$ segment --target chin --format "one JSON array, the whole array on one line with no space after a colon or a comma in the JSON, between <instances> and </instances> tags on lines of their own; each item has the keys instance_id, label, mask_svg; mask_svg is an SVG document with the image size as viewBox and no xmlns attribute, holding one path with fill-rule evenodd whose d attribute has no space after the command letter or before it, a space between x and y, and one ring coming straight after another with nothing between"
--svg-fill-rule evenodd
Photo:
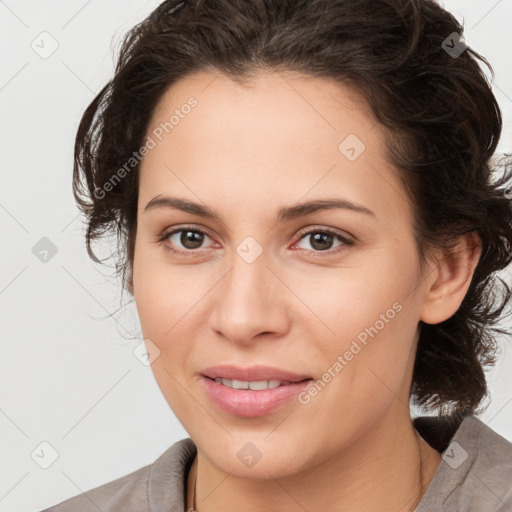
<instances>
[{"instance_id":1,"label":"chin","mask_svg":"<svg viewBox=\"0 0 512 512\"><path fill-rule=\"evenodd\" d=\"M274 478L288 477L304 470L312 463L304 449L298 450L295 448L303 443L290 443L290 437L286 435L287 443L283 443L282 436L275 433L271 434L274 440L264 439L268 434L268 430L258 435L248 434L236 434L231 438L224 432L224 439L218 440L209 436L203 440L199 438L195 443L206 458L218 469L234 477L239 478L258 480L270 480Z\"/></svg>"}]
</instances>

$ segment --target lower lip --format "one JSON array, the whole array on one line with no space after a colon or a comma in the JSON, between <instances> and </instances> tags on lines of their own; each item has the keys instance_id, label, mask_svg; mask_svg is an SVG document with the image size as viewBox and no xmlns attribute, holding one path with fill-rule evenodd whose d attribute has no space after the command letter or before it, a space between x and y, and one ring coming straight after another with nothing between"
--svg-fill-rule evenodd
<instances>
[{"instance_id":1,"label":"lower lip","mask_svg":"<svg viewBox=\"0 0 512 512\"><path fill-rule=\"evenodd\" d=\"M218 407L224 411L238 416L249 417L257 417L269 414L277 410L285 405L293 399L302 391L307 387L311 379L300 382L262 390L238 390L220 384L209 378L202 376L201 379L203 382L208 396Z\"/></svg>"}]
</instances>

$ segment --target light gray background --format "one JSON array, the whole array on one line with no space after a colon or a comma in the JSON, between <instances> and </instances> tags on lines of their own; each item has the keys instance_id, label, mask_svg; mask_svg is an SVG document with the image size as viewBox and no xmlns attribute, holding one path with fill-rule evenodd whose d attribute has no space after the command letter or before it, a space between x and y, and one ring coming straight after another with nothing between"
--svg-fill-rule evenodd
<instances>
[{"instance_id":1,"label":"light gray background","mask_svg":"<svg viewBox=\"0 0 512 512\"><path fill-rule=\"evenodd\" d=\"M0 1L0 35L2 54L0 69L0 155L2 167L0 194L1 235L0 297L1 313L1 434L0 511L37 511L149 464L177 440L187 436L162 397L149 367L142 365L132 352L142 338L133 302L120 307L119 283L105 277L109 269L94 266L86 255L81 222L71 192L73 138L82 112L111 75L121 36L160 2L131 0L23 2L14 0ZM505 128L498 151L511 153L512 88L511 45L509 37L512 0L449 0L443 4L465 23L466 41L489 60L497 73L493 88L504 113ZM482 419L497 432L512 441L512 349L504 347L501 361L489 376L493 398ZM57 253L44 264L32 253L32 247L45 236L57 247ZM50 461L51 449L42 444L46 440L59 454L49 469L42 469L30 456L42 463ZM43 59L30 45L39 45L40 53L58 43L55 53Z\"/></svg>"}]
</instances>

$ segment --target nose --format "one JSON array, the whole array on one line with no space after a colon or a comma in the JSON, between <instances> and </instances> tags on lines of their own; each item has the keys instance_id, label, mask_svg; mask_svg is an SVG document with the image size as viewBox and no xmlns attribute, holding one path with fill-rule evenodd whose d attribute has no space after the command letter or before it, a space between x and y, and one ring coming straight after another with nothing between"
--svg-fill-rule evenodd
<instances>
[{"instance_id":1,"label":"nose","mask_svg":"<svg viewBox=\"0 0 512 512\"><path fill-rule=\"evenodd\" d=\"M265 338L272 339L282 336L288 331L290 324L289 314L290 310L288 302L291 294L279 276L279 272L270 268L268 259L263 253L255 261L248 263L238 253L234 253L231 268L213 290L213 306L209 321L210 328L226 339L236 344L249 345Z\"/></svg>"}]
</instances>

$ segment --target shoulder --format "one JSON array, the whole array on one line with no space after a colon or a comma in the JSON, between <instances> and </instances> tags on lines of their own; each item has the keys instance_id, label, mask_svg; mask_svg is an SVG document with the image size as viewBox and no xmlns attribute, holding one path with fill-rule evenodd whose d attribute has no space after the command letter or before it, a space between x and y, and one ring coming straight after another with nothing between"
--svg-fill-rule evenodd
<instances>
[{"instance_id":1,"label":"shoulder","mask_svg":"<svg viewBox=\"0 0 512 512\"><path fill-rule=\"evenodd\" d=\"M143 511L148 510L147 505L147 497L148 479L150 472L151 464L122 477L105 484L82 493L47 509L41 512L69 512L74 511L89 512L101 510L107 512L118 510L138 510Z\"/></svg>"},{"instance_id":2,"label":"shoulder","mask_svg":"<svg viewBox=\"0 0 512 512\"><path fill-rule=\"evenodd\" d=\"M178 510L182 511L184 507L184 481L196 452L196 448L191 439L187 438L175 443L154 462L135 471L112 481L68 499L41 512L94 512L100 511L105 512L143 512L151 510L163 510L163 504L167 505L165 509L171 511Z\"/></svg>"},{"instance_id":3,"label":"shoulder","mask_svg":"<svg viewBox=\"0 0 512 512\"><path fill-rule=\"evenodd\" d=\"M512 443L497 433L473 414L464 417L456 431L442 452L442 460L423 498L415 512L447 511L484 512L503 512L512 510Z\"/></svg>"}]
</instances>

